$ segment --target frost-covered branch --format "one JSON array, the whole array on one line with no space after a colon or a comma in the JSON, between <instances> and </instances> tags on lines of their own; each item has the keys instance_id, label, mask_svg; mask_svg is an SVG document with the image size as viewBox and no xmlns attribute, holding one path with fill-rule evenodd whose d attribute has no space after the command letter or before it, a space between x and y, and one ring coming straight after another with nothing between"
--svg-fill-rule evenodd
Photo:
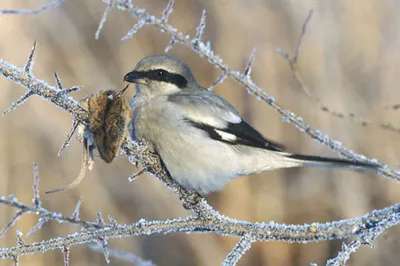
<instances>
[{"instance_id":1,"label":"frost-covered branch","mask_svg":"<svg viewBox=\"0 0 400 266\"><path fill-rule=\"evenodd\" d=\"M91 228L64 237L60 237L48 240L16 247L0 249L0 258L11 258L38 252L45 252L57 249L61 249L65 246L70 247L76 245L88 243L99 243L99 238L106 239L119 238L139 235L160 234L164 234L176 232L214 232L221 235L241 237L248 235L234 248L238 252L245 252L250 238L250 242L259 241L271 241L294 242L302 243L345 238L362 234L367 231L376 228L381 231L382 227L380 221L390 219L392 225L398 223L400 215L400 203L378 211L376 211L358 218L345 220L329 223L297 225L290 225L278 224L273 222L267 223L253 223L233 219L220 215L216 212L211 210L214 216L204 217L189 217L182 219L178 219L162 221L150 221L142 220L130 225L120 225L110 218L111 224L93 223ZM235 257L238 255L230 255Z\"/></svg>"},{"instance_id":2,"label":"frost-covered branch","mask_svg":"<svg viewBox=\"0 0 400 266\"><path fill-rule=\"evenodd\" d=\"M146 148L145 144L138 144L128 139L123 145L122 149L132 162L139 160L147 170L158 177L180 197L185 206L196 213L196 217L167 221L142 221L128 226L112 225L105 226L95 222L82 221L75 215L70 217L48 211L42 207L24 205L15 199L0 198L0 203L31 213L37 213L39 217L69 223L76 224L88 229L68 236L64 238L58 238L28 245L0 250L0 258L12 258L17 256L56 249L61 249L66 246L70 247L78 244L98 242L99 237L106 239L117 237L127 237L133 235L178 232L214 232L218 234L241 237L250 233L259 241L277 241L306 242L344 238L362 233L364 229L372 228L381 220L399 211L400 205L397 204L385 209L373 212L360 218L322 224L298 225L287 225L272 223L252 223L244 221L240 221L224 217L210 207L205 200L192 191L185 190L172 180L160 163L159 158L150 153ZM0 60L0 74L8 79L25 87L36 95L50 101L68 112L81 123L87 123L88 113L73 99L63 94L59 94L59 89L51 86L36 78L31 74L29 79L22 69Z\"/></svg>"},{"instance_id":3,"label":"frost-covered branch","mask_svg":"<svg viewBox=\"0 0 400 266\"><path fill-rule=\"evenodd\" d=\"M339 266L346 265L346 263L350 258L351 254L357 251L360 247L364 245L373 248L373 247L370 243L370 241L374 240L378 237L387 229L391 227L400 223L400 213L393 213L390 215L385 217L377 223L375 227L364 231L357 239L353 241L348 244L344 243L342 245L342 249L336 257L332 259L327 261L326 266Z\"/></svg>"},{"instance_id":4,"label":"frost-covered branch","mask_svg":"<svg viewBox=\"0 0 400 266\"><path fill-rule=\"evenodd\" d=\"M24 15L34 15L42 12L46 10L56 8L60 6L65 0L55 0L53 1L48 3L36 9L22 9L18 10L4 9L0 9L0 14L5 14Z\"/></svg>"}]
</instances>

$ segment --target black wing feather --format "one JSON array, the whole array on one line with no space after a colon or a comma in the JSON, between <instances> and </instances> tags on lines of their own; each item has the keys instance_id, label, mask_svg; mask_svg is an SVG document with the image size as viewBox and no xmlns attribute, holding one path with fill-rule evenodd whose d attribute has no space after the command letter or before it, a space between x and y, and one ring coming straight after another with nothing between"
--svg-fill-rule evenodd
<instances>
[{"instance_id":1,"label":"black wing feather","mask_svg":"<svg viewBox=\"0 0 400 266\"><path fill-rule=\"evenodd\" d=\"M218 141L224 142L233 145L242 145L254 147L276 151L281 151L284 149L283 145L278 144L273 142L266 139L257 131L244 121L242 119L241 123L228 123L225 128L216 128L212 126L203 123L199 123L191 120L188 120L192 125L208 133L209 137ZM222 138L222 137L216 130L228 133L233 135L237 138L234 140L227 140Z\"/></svg>"}]
</instances>

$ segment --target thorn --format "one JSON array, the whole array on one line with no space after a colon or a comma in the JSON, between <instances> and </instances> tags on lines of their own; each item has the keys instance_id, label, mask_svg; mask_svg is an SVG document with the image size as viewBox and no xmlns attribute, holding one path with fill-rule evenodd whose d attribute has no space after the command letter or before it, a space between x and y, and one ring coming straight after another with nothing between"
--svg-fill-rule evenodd
<instances>
[{"instance_id":1,"label":"thorn","mask_svg":"<svg viewBox=\"0 0 400 266\"><path fill-rule=\"evenodd\" d=\"M172 38L169 43L166 47L164 51L166 53L168 53L173 47L176 43L177 42L176 38L172 37Z\"/></svg>"},{"instance_id":2,"label":"thorn","mask_svg":"<svg viewBox=\"0 0 400 266\"><path fill-rule=\"evenodd\" d=\"M73 120L72 126L67 134L66 138L65 138L63 143L58 153L58 156L62 156L61 155L67 146L69 146L70 140L75 132L79 124L80 123L76 120Z\"/></svg>"},{"instance_id":3,"label":"thorn","mask_svg":"<svg viewBox=\"0 0 400 266\"><path fill-rule=\"evenodd\" d=\"M140 19L142 20L139 20L125 36L121 38L121 41L124 41L129 39L133 37L133 35L135 35L139 29L141 29L145 24L146 26L146 21L144 19Z\"/></svg>"},{"instance_id":4,"label":"thorn","mask_svg":"<svg viewBox=\"0 0 400 266\"><path fill-rule=\"evenodd\" d=\"M81 90L84 86L73 86L73 87L66 89L64 89L61 93L66 95L67 94L71 93L75 91Z\"/></svg>"},{"instance_id":5,"label":"thorn","mask_svg":"<svg viewBox=\"0 0 400 266\"><path fill-rule=\"evenodd\" d=\"M144 168L144 169L141 170L136 173L133 173L128 179L129 182L133 182L135 180L140 176L146 172L148 170Z\"/></svg>"},{"instance_id":6,"label":"thorn","mask_svg":"<svg viewBox=\"0 0 400 266\"><path fill-rule=\"evenodd\" d=\"M59 90L59 92L57 92L57 95L65 95L75 91L77 91L83 88L83 86L74 86L68 89L64 89L62 86L61 80L56 72L54 72L55 79L56 81L57 87Z\"/></svg>"},{"instance_id":7,"label":"thorn","mask_svg":"<svg viewBox=\"0 0 400 266\"><path fill-rule=\"evenodd\" d=\"M6 115L6 114L15 109L22 104L30 97L34 95L34 93L30 90L28 90L19 100L11 104L2 114L2 116Z\"/></svg>"},{"instance_id":8,"label":"thorn","mask_svg":"<svg viewBox=\"0 0 400 266\"><path fill-rule=\"evenodd\" d=\"M98 210L96 214L97 219L96 217L97 223L98 223L103 226L105 225L105 224L104 220L100 211Z\"/></svg>"},{"instance_id":9,"label":"thorn","mask_svg":"<svg viewBox=\"0 0 400 266\"><path fill-rule=\"evenodd\" d=\"M108 264L110 263L108 248L108 243L106 239L104 238L100 238L100 239L102 243L102 251L104 255L107 265Z\"/></svg>"},{"instance_id":10,"label":"thorn","mask_svg":"<svg viewBox=\"0 0 400 266\"><path fill-rule=\"evenodd\" d=\"M123 89L117 92L114 96L114 98L122 97L120 96L127 90L130 85L130 83L128 83Z\"/></svg>"},{"instance_id":11,"label":"thorn","mask_svg":"<svg viewBox=\"0 0 400 266\"><path fill-rule=\"evenodd\" d=\"M108 218L112 226L116 228L119 224L118 224L117 220L110 215L108 215Z\"/></svg>"},{"instance_id":12,"label":"thorn","mask_svg":"<svg viewBox=\"0 0 400 266\"><path fill-rule=\"evenodd\" d=\"M244 73L244 77L248 78L249 79L250 79L250 75L252 70L252 65L254 61L256 49L254 47L253 49L250 56L245 68Z\"/></svg>"},{"instance_id":13,"label":"thorn","mask_svg":"<svg viewBox=\"0 0 400 266\"><path fill-rule=\"evenodd\" d=\"M23 233L21 231L17 230L16 232L17 242L17 246L20 247L24 246L25 244L25 243L22 237L23 237Z\"/></svg>"},{"instance_id":14,"label":"thorn","mask_svg":"<svg viewBox=\"0 0 400 266\"><path fill-rule=\"evenodd\" d=\"M63 89L61 81L59 77L55 71L54 74L57 86L60 91L64 90Z\"/></svg>"},{"instance_id":15,"label":"thorn","mask_svg":"<svg viewBox=\"0 0 400 266\"><path fill-rule=\"evenodd\" d=\"M213 91L216 87L218 85L222 83L228 76L226 72L224 70L220 75L215 81L208 89L209 91Z\"/></svg>"},{"instance_id":16,"label":"thorn","mask_svg":"<svg viewBox=\"0 0 400 266\"><path fill-rule=\"evenodd\" d=\"M107 249L108 243L106 238L100 237L99 240L101 242L102 246L102 250L105 257L105 259L108 265L110 262L109 255ZM100 211L97 211L96 216L97 217L96 219L98 223L102 226L105 226L105 224L104 220Z\"/></svg>"},{"instance_id":17,"label":"thorn","mask_svg":"<svg viewBox=\"0 0 400 266\"><path fill-rule=\"evenodd\" d=\"M361 244L366 246L370 248L374 248L374 245L370 243L366 240L364 239L359 240L361 241Z\"/></svg>"},{"instance_id":18,"label":"thorn","mask_svg":"<svg viewBox=\"0 0 400 266\"><path fill-rule=\"evenodd\" d=\"M79 221L80 220L79 216L80 212L80 208L83 202L83 197L80 197L80 198L77 203L75 207L74 211L72 215L72 219Z\"/></svg>"},{"instance_id":19,"label":"thorn","mask_svg":"<svg viewBox=\"0 0 400 266\"><path fill-rule=\"evenodd\" d=\"M32 71L34 63L34 55L36 47L37 42L35 40L34 43L32 47L31 52L29 56L26 64L24 68L24 74L26 74L30 79L32 76Z\"/></svg>"},{"instance_id":20,"label":"thorn","mask_svg":"<svg viewBox=\"0 0 400 266\"><path fill-rule=\"evenodd\" d=\"M34 176L33 193L33 202L36 209L39 209L41 206L40 196L39 189L39 174L38 165L35 163L33 163Z\"/></svg>"},{"instance_id":21,"label":"thorn","mask_svg":"<svg viewBox=\"0 0 400 266\"><path fill-rule=\"evenodd\" d=\"M193 40L194 45L198 45L201 41L202 35L203 35L206 24L206 11L204 8L203 10L199 25L196 29L196 35L194 39Z\"/></svg>"},{"instance_id":22,"label":"thorn","mask_svg":"<svg viewBox=\"0 0 400 266\"><path fill-rule=\"evenodd\" d=\"M166 24L168 21L168 19L171 13L173 12L174 0L170 0L167 5L165 9L163 10L161 20L161 24Z\"/></svg>"}]
</instances>

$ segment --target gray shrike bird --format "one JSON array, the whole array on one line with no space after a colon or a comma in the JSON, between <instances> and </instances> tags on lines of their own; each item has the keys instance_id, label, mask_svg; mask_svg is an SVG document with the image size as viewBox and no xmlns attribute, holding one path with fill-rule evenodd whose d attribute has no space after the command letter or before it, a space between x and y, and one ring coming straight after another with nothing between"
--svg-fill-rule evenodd
<instances>
[{"instance_id":1,"label":"gray shrike bird","mask_svg":"<svg viewBox=\"0 0 400 266\"><path fill-rule=\"evenodd\" d=\"M152 145L151 150L158 154L173 179L185 188L194 190L203 195L220 190L231 180L240 176L256 174L273 169L304 166L333 167L340 167L374 171L380 166L373 164L340 159L288 153L281 150L280 145L266 139L258 132L243 120L236 109L224 99L209 91L197 83L189 67L177 58L169 55L154 55L142 59L131 72L125 75L124 80L131 83L135 83L136 93L131 102L132 112L131 137L135 140L145 139Z\"/></svg>"}]
</instances>

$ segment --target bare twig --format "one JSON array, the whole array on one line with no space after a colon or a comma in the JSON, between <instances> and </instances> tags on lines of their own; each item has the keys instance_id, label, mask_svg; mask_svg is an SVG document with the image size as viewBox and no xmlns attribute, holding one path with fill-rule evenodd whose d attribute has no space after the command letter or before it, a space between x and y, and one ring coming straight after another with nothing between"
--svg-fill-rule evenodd
<instances>
[{"instance_id":1,"label":"bare twig","mask_svg":"<svg viewBox=\"0 0 400 266\"><path fill-rule=\"evenodd\" d=\"M80 217L80 208L83 202L83 197L80 197L80 198L77 203L76 205L73 213L72 216L73 219L78 221L80 220L79 215Z\"/></svg>"},{"instance_id":2,"label":"bare twig","mask_svg":"<svg viewBox=\"0 0 400 266\"><path fill-rule=\"evenodd\" d=\"M54 72L54 74L56 81L57 86L59 90L59 93L57 94L67 94L71 93L75 91L77 91L83 88L83 86L74 86L70 88L65 89L62 85L61 80L56 72Z\"/></svg>"},{"instance_id":3,"label":"bare twig","mask_svg":"<svg viewBox=\"0 0 400 266\"><path fill-rule=\"evenodd\" d=\"M31 10L29 9L14 10L4 9L0 9L0 14L6 14L25 15L34 15L42 12L46 10L56 8L62 4L65 0L55 0L51 2L36 9Z\"/></svg>"},{"instance_id":4,"label":"bare twig","mask_svg":"<svg viewBox=\"0 0 400 266\"><path fill-rule=\"evenodd\" d=\"M204 9L202 13L202 14L199 25L198 26L196 29L196 33L195 37L192 41L192 42L194 46L198 46L202 41L201 41L206 25L206 10Z\"/></svg>"},{"instance_id":5,"label":"bare twig","mask_svg":"<svg viewBox=\"0 0 400 266\"><path fill-rule=\"evenodd\" d=\"M167 23L168 21L168 19L171 13L173 12L174 0L169 0L167 7L163 10L161 19L161 23Z\"/></svg>"},{"instance_id":6,"label":"bare twig","mask_svg":"<svg viewBox=\"0 0 400 266\"><path fill-rule=\"evenodd\" d=\"M61 155L65 149L65 148L69 146L70 141L77 128L79 124L80 123L76 120L73 120L72 125L68 133L67 134L66 138L65 138L63 143L58 153L58 156L62 156Z\"/></svg>"},{"instance_id":7,"label":"bare twig","mask_svg":"<svg viewBox=\"0 0 400 266\"><path fill-rule=\"evenodd\" d=\"M20 210L16 212L12 218L0 232L0 238L2 238L15 223L25 212L21 210Z\"/></svg>"},{"instance_id":8,"label":"bare twig","mask_svg":"<svg viewBox=\"0 0 400 266\"><path fill-rule=\"evenodd\" d=\"M245 78L250 79L251 72L253 63L254 62L256 49L254 48L251 53L248 61L245 67L243 74Z\"/></svg>"},{"instance_id":9,"label":"bare twig","mask_svg":"<svg viewBox=\"0 0 400 266\"><path fill-rule=\"evenodd\" d=\"M231 251L226 257L222 264L224 266L232 266L236 265L246 252L250 249L253 242L255 242L255 238L250 234L245 234L239 241Z\"/></svg>"},{"instance_id":10,"label":"bare twig","mask_svg":"<svg viewBox=\"0 0 400 266\"><path fill-rule=\"evenodd\" d=\"M378 237L387 229L399 223L400 223L400 213L394 213L388 216L381 220L372 228L364 231L357 239L353 241L348 244L342 243L342 249L336 257L332 259L327 261L326 265L333 266L342 266L346 265L346 263L350 258L351 254L355 252L362 246L374 247L369 243Z\"/></svg>"},{"instance_id":11,"label":"bare twig","mask_svg":"<svg viewBox=\"0 0 400 266\"><path fill-rule=\"evenodd\" d=\"M223 82L228 76L226 72L222 72L218 77L214 83L208 88L208 90L213 91L218 85L223 83Z\"/></svg>"},{"instance_id":12,"label":"bare twig","mask_svg":"<svg viewBox=\"0 0 400 266\"><path fill-rule=\"evenodd\" d=\"M35 162L33 165L34 171L33 170L34 174L33 193L33 201L35 208L39 209L41 206L40 198L39 185L39 173L38 166Z\"/></svg>"},{"instance_id":13,"label":"bare twig","mask_svg":"<svg viewBox=\"0 0 400 266\"><path fill-rule=\"evenodd\" d=\"M112 6L112 2L110 1L107 5L97 29L95 35L95 39L98 40L100 36L100 34L107 20L108 13L111 11Z\"/></svg>"},{"instance_id":14,"label":"bare twig","mask_svg":"<svg viewBox=\"0 0 400 266\"><path fill-rule=\"evenodd\" d=\"M110 257L116 258L121 260L124 261L132 263L135 265L140 266L156 266L154 263L148 260L144 260L137 256L137 255L119 250L106 247L107 251ZM103 252L103 248L102 245L89 245L89 248L95 251L102 252Z\"/></svg>"},{"instance_id":15,"label":"bare twig","mask_svg":"<svg viewBox=\"0 0 400 266\"><path fill-rule=\"evenodd\" d=\"M70 263L70 249L67 245L63 246L61 250L62 250L64 265L64 266L68 266L70 265L69 261Z\"/></svg>"}]
</instances>

